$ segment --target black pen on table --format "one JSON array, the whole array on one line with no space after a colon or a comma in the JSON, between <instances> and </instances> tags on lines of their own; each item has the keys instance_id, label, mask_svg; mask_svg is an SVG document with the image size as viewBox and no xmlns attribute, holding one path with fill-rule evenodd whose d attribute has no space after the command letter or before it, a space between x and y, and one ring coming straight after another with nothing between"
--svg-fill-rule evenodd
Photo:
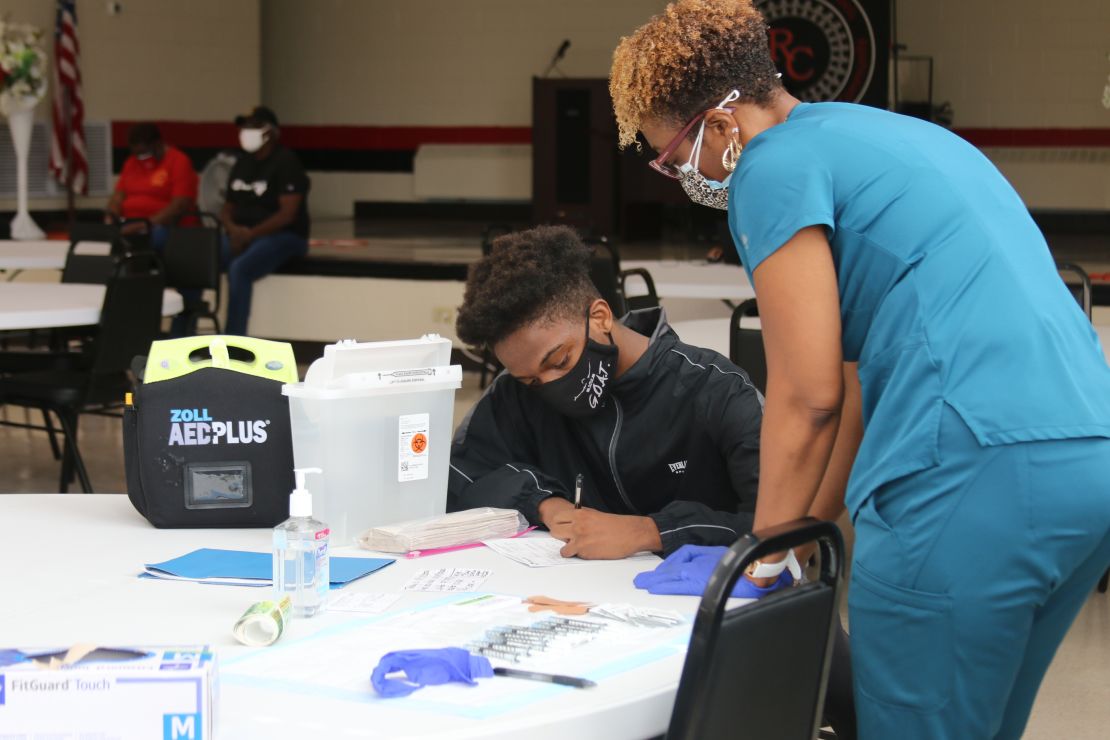
<instances>
[{"instance_id":1,"label":"black pen on table","mask_svg":"<svg viewBox=\"0 0 1110 740\"><path fill-rule=\"evenodd\" d=\"M578 688L591 688L597 686L596 682L587 679L556 674L543 673L509 668L497 667L493 669L495 675L516 678L538 681Z\"/></svg>"},{"instance_id":2,"label":"black pen on table","mask_svg":"<svg viewBox=\"0 0 1110 740\"><path fill-rule=\"evenodd\" d=\"M574 509L581 509L581 498L583 479L583 474L578 474L575 481L575 494Z\"/></svg>"}]
</instances>

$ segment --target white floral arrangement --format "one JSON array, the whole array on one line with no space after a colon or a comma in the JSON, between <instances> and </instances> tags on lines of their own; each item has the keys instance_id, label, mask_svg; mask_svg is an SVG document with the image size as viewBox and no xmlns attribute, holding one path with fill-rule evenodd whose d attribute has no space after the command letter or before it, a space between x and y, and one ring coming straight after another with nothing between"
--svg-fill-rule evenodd
<instances>
[{"instance_id":1,"label":"white floral arrangement","mask_svg":"<svg viewBox=\"0 0 1110 740\"><path fill-rule=\"evenodd\" d=\"M22 100L31 99L36 102L44 96L46 89L45 67L47 58L43 44L43 32L38 28L28 24L11 23L6 19L0 19L0 93L5 97Z\"/></svg>"}]
</instances>

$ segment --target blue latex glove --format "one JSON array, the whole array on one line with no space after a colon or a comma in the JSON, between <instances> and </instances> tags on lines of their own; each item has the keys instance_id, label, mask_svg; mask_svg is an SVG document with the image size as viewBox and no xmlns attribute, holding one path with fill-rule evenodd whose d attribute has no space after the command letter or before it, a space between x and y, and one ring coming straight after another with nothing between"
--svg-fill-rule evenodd
<instances>
[{"instance_id":1,"label":"blue latex glove","mask_svg":"<svg viewBox=\"0 0 1110 740\"><path fill-rule=\"evenodd\" d=\"M721 546L684 545L669 556L652 571L640 573L634 579L634 585L653 594L702 595L707 585L710 576L728 548ZM758 587L745 577L741 576L732 592L732 597L749 598L759 598L779 589L793 585L794 579L788 569L770 586L763 588Z\"/></svg>"},{"instance_id":2,"label":"blue latex glove","mask_svg":"<svg viewBox=\"0 0 1110 740\"><path fill-rule=\"evenodd\" d=\"M476 685L475 679L494 676L492 666L487 658L474 655L461 648L441 648L389 652L383 656L371 675L371 684L382 697L397 697L406 696L426 685L433 685L455 682ZM387 678L388 673L403 672L408 679Z\"/></svg>"},{"instance_id":3,"label":"blue latex glove","mask_svg":"<svg viewBox=\"0 0 1110 740\"><path fill-rule=\"evenodd\" d=\"M16 664L30 660L30 656L16 649L5 649L0 651L0 667Z\"/></svg>"}]
</instances>

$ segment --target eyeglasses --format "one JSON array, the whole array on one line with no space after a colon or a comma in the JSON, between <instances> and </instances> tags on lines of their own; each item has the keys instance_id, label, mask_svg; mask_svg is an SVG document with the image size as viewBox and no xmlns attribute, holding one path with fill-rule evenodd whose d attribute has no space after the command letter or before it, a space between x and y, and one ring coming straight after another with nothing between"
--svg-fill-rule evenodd
<instances>
[{"instance_id":1,"label":"eyeglasses","mask_svg":"<svg viewBox=\"0 0 1110 740\"><path fill-rule=\"evenodd\" d=\"M716 107L699 113L685 125L681 131L663 149L655 159L646 164L655 171L673 180L677 180L682 177L682 171L673 164L667 162L674 154L678 147L700 121L705 121L705 116L714 111L726 111L730 113L737 110L727 103L739 99L741 93L737 90L733 90L727 94L724 100L717 103ZM780 73L777 77L784 77Z\"/></svg>"},{"instance_id":2,"label":"eyeglasses","mask_svg":"<svg viewBox=\"0 0 1110 740\"><path fill-rule=\"evenodd\" d=\"M689 121L661 152L658 157L649 162L649 166L657 172L671 179L680 179L682 173L680 168L668 162L673 155L675 151L688 136L692 130L698 123L703 121L708 114L715 110L725 110L730 112L734 111L735 107L723 107L719 106L702 112Z\"/></svg>"}]
</instances>

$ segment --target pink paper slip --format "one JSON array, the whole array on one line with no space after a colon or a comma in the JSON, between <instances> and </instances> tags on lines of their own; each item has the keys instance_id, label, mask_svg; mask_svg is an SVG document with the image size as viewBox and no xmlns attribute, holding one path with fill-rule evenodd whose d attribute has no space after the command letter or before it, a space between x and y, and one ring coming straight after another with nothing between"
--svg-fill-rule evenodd
<instances>
[{"instance_id":1,"label":"pink paper slip","mask_svg":"<svg viewBox=\"0 0 1110 740\"><path fill-rule=\"evenodd\" d=\"M428 556L441 554L485 546L482 542L470 543L446 547L412 551L408 552L405 556L406 559L413 559ZM533 525L511 536L510 538L516 538L535 530L537 526Z\"/></svg>"}]
</instances>

